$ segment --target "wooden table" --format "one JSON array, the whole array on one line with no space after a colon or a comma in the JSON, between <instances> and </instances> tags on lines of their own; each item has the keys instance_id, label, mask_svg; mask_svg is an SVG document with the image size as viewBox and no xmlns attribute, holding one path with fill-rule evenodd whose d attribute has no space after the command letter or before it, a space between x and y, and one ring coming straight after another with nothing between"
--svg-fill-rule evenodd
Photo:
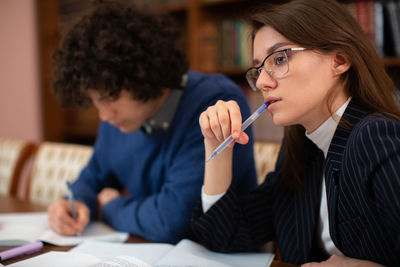
<instances>
[{"instance_id":1,"label":"wooden table","mask_svg":"<svg viewBox=\"0 0 400 267\"><path fill-rule=\"evenodd\" d=\"M22 201L15 198L0 195L0 213L21 212L32 212L45 211L48 209L45 206L31 203L27 201ZM7 265L39 255L51 251L66 251L70 250L73 246L56 246L48 244L45 244L41 250L41 251L28 255L23 255L1 262L3 265ZM131 235L126 242L129 243L148 243L151 241L135 236ZM295 267L296 265L289 264L274 260L271 265L271 267ZM0 251L4 251L13 247L0 246Z\"/></svg>"}]
</instances>

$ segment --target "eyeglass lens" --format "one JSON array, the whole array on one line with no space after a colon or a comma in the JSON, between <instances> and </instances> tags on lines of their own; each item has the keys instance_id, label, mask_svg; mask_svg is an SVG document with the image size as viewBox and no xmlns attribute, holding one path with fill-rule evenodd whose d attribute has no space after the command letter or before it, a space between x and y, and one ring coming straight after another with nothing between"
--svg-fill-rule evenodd
<instances>
[{"instance_id":1,"label":"eyeglass lens","mask_svg":"<svg viewBox=\"0 0 400 267\"><path fill-rule=\"evenodd\" d=\"M279 78L285 75L289 71L288 59L285 51L277 51L266 58L263 65L258 68L251 68L246 74L246 78L249 84L253 90L258 90L256 84L259 77L263 69L273 78Z\"/></svg>"}]
</instances>

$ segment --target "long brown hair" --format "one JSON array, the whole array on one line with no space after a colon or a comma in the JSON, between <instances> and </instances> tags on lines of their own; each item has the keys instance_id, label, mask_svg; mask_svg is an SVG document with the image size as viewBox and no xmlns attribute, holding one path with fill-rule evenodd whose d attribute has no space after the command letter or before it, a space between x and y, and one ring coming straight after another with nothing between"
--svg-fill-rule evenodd
<instances>
[{"instance_id":1,"label":"long brown hair","mask_svg":"<svg viewBox=\"0 0 400 267\"><path fill-rule=\"evenodd\" d=\"M308 49L324 53L337 52L345 56L351 63L350 69L341 76L346 93L356 102L372 113L379 112L400 120L400 109L396 102L397 96L397 90L394 84L386 72L382 61L377 54L373 45L368 39L360 26L343 5L333 0L295 0L281 5L259 7L256 13L251 16L250 22L253 27L252 40L260 28L267 25L273 28L289 40ZM307 157L304 150L306 139L303 127L299 125L285 126L284 137L284 149L282 157L282 173L284 180L293 185L302 185L302 175L305 169Z\"/></svg>"}]
</instances>

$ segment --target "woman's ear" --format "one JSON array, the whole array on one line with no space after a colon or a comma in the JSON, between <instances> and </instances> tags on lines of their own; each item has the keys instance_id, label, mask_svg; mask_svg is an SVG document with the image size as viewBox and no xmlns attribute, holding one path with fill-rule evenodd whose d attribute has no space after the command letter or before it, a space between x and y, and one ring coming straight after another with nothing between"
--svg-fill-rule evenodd
<instances>
[{"instance_id":1,"label":"woman's ear","mask_svg":"<svg viewBox=\"0 0 400 267\"><path fill-rule=\"evenodd\" d=\"M332 69L334 74L336 75L340 75L347 71L350 68L351 64L350 62L345 55L342 54L337 52L334 56L333 59Z\"/></svg>"}]
</instances>

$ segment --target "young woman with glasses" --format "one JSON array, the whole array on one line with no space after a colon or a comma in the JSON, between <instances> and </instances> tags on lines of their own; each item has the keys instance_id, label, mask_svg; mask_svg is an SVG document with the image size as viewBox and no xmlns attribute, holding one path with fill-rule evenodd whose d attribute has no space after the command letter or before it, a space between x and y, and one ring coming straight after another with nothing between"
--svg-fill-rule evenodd
<instances>
[{"instance_id":1,"label":"young woman with glasses","mask_svg":"<svg viewBox=\"0 0 400 267\"><path fill-rule=\"evenodd\" d=\"M201 203L192 218L192 229L199 241L211 249L224 252L257 250L268 241L275 240L283 261L306 266L400 266L400 111L397 102L397 90L385 71L382 61L356 21L340 4L332 0L295 0L282 5L263 7L251 17L254 67L247 70L246 77L252 89L261 91L274 124L285 127L284 138L275 171L268 174L264 183L244 198L239 198L231 181L233 144L206 164ZM203 135L207 158L221 142L232 134L235 143L244 144L250 139L241 129L242 117L238 105L233 101L220 101L202 113L199 120Z\"/></svg>"}]
</instances>

